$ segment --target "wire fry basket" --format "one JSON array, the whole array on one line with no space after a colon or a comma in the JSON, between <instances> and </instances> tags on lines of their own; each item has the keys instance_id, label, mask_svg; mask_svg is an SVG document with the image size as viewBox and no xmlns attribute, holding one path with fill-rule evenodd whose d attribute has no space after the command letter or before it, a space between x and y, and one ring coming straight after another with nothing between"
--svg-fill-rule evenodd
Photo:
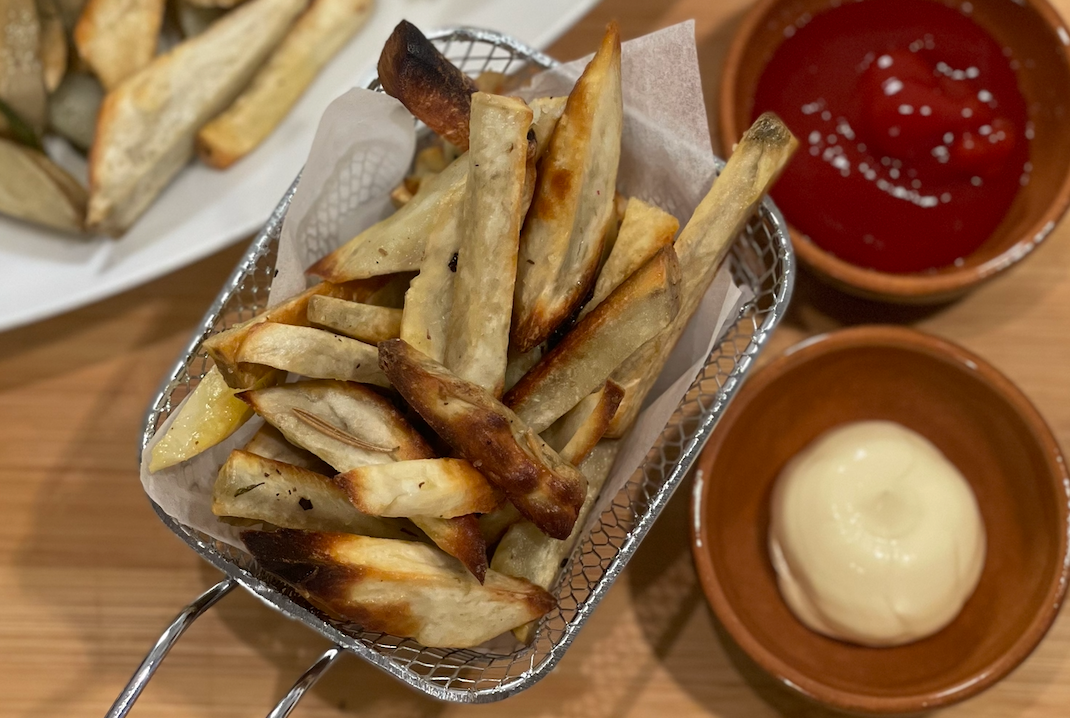
<instances>
[{"instance_id":1,"label":"wire fry basket","mask_svg":"<svg viewBox=\"0 0 1070 718\"><path fill-rule=\"evenodd\" d=\"M542 619L535 643L511 651L427 648L410 640L362 630L328 618L271 575L261 571L251 556L171 519L154 501L151 505L167 527L224 574L226 578L185 608L161 637L109 712L109 716L125 716L167 651L191 622L239 584L290 618L301 622L335 643L300 679L269 715L279 718L286 716L309 687L343 651L351 651L418 690L440 700L462 703L484 703L504 699L533 685L552 670L623 569L700 452L723 411L784 313L794 282L794 258L782 216L768 199L734 244L728 262L735 281L752 289L754 296L728 328L640 468L614 498L586 537L579 543L553 589L559 606ZM237 266L147 412L141 446L143 450L160 425L206 373L211 364L200 343L209 336L254 316L266 306L283 221L297 184L295 180ZM488 70L516 76L555 66L554 59L495 32L462 28L430 33L429 38L462 70L472 76ZM378 79L370 80L369 89L379 89Z\"/></svg>"}]
</instances>

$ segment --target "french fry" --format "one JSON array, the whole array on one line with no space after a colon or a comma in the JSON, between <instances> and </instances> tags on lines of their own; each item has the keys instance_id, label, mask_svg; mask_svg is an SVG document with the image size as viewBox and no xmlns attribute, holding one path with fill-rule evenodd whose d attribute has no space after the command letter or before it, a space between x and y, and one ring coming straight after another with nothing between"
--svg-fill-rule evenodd
<instances>
[{"instance_id":1,"label":"french fry","mask_svg":"<svg viewBox=\"0 0 1070 718\"><path fill-rule=\"evenodd\" d=\"M355 468L336 476L333 481L345 492L353 506L365 514L383 517L422 517L452 518L469 514L490 512L500 507L504 499L502 492L492 485L468 462L461 459L441 458L397 462Z\"/></svg>"},{"instance_id":2,"label":"french fry","mask_svg":"<svg viewBox=\"0 0 1070 718\"><path fill-rule=\"evenodd\" d=\"M56 90L66 73L68 64L68 45L61 15L55 0L36 0L40 25L40 48L39 53L42 65L43 78L47 92L51 93Z\"/></svg>"},{"instance_id":3,"label":"french fry","mask_svg":"<svg viewBox=\"0 0 1070 718\"><path fill-rule=\"evenodd\" d=\"M560 540L546 536L528 521L522 521L510 527L500 541L491 562L492 571L527 580L536 585L546 589L552 588L566 560L576 545L596 500L609 474L620 447L617 441L603 440L596 445L591 453L579 466L587 480L587 492L574 529L566 539ZM514 630L514 634L522 643L529 644L534 640L536 626L533 621Z\"/></svg>"},{"instance_id":4,"label":"french fry","mask_svg":"<svg viewBox=\"0 0 1070 718\"><path fill-rule=\"evenodd\" d=\"M345 492L328 477L300 467L240 450L234 450L221 468L214 486L212 510L215 515L264 521L281 528L342 532L393 539L414 540L420 536L404 522L371 516L362 513L351 504Z\"/></svg>"},{"instance_id":5,"label":"french fry","mask_svg":"<svg viewBox=\"0 0 1070 718\"><path fill-rule=\"evenodd\" d=\"M164 0L88 0L73 33L74 42L80 56L108 90L114 89L125 79L135 74L151 62L155 54L165 6Z\"/></svg>"},{"instance_id":6,"label":"french fry","mask_svg":"<svg viewBox=\"0 0 1070 718\"><path fill-rule=\"evenodd\" d=\"M542 438L568 462L578 466L601 440L624 396L624 389L610 379L602 388L581 400L577 405L542 433Z\"/></svg>"},{"instance_id":7,"label":"french fry","mask_svg":"<svg viewBox=\"0 0 1070 718\"><path fill-rule=\"evenodd\" d=\"M480 387L457 377L440 365L397 338L379 344L380 365L394 386L432 429L491 481L504 491L521 513L549 535L565 538L571 531L584 496L585 480L577 470L562 459L512 412Z\"/></svg>"},{"instance_id":8,"label":"french fry","mask_svg":"<svg viewBox=\"0 0 1070 718\"><path fill-rule=\"evenodd\" d=\"M623 436L637 417L643 401L720 267L731 245L789 160L799 143L781 120L772 113L765 113L746 131L707 195L700 203L674 244L682 270L680 289L680 311L668 328L629 357L613 374L612 379L625 388L626 395L607 433L612 438Z\"/></svg>"},{"instance_id":9,"label":"french fry","mask_svg":"<svg viewBox=\"0 0 1070 718\"><path fill-rule=\"evenodd\" d=\"M479 516L479 528L485 542L488 547L497 543L511 526L525 519L512 503L507 501L503 507L494 511Z\"/></svg>"},{"instance_id":10,"label":"french fry","mask_svg":"<svg viewBox=\"0 0 1070 718\"><path fill-rule=\"evenodd\" d=\"M279 124L325 65L367 22L374 5L373 0L313 0L307 11L301 15L262 68L256 74L249 85L232 105L202 128L197 135L198 156L208 165L220 169L228 167L258 146Z\"/></svg>"},{"instance_id":11,"label":"french fry","mask_svg":"<svg viewBox=\"0 0 1070 718\"><path fill-rule=\"evenodd\" d=\"M68 232L76 233L82 231L86 202L86 191L71 177L41 152L0 137L0 213Z\"/></svg>"},{"instance_id":12,"label":"french fry","mask_svg":"<svg viewBox=\"0 0 1070 718\"><path fill-rule=\"evenodd\" d=\"M9 106L39 137L45 127L47 104L47 91L40 51L42 31L35 0L0 0L0 100Z\"/></svg>"},{"instance_id":13,"label":"french fry","mask_svg":"<svg viewBox=\"0 0 1070 718\"><path fill-rule=\"evenodd\" d=\"M100 109L96 132L89 159L90 194L87 226L96 231L119 235L128 228L193 155L195 132L233 100L288 29L293 19L303 10L308 0L251 0L223 17L202 34L179 44L169 52L152 60L149 64L108 93Z\"/></svg>"},{"instance_id":14,"label":"french fry","mask_svg":"<svg viewBox=\"0 0 1070 718\"><path fill-rule=\"evenodd\" d=\"M413 516L408 519L428 536L430 540L443 551L460 561L481 584L485 581L488 565L488 557L485 543L482 537L477 516L470 514L446 519L428 516Z\"/></svg>"},{"instance_id":15,"label":"french fry","mask_svg":"<svg viewBox=\"0 0 1070 718\"><path fill-rule=\"evenodd\" d=\"M591 313L582 320L507 393L503 400L533 431L542 432L585 397L603 385L618 366L646 342L668 326L679 311L680 266L672 247L666 247L621 285Z\"/></svg>"},{"instance_id":16,"label":"french fry","mask_svg":"<svg viewBox=\"0 0 1070 718\"><path fill-rule=\"evenodd\" d=\"M512 349L510 351L506 368L505 385L506 391L512 389L528 371L536 365L546 352L546 343L537 346L528 352L520 353Z\"/></svg>"},{"instance_id":17,"label":"french fry","mask_svg":"<svg viewBox=\"0 0 1070 718\"><path fill-rule=\"evenodd\" d=\"M292 585L312 603L331 614L360 625L363 629L412 638L430 647L471 647L543 615L557 604L546 591L523 580L488 571L483 586L474 581L459 562L424 544L335 533L283 531L271 532L243 532L242 539L261 566Z\"/></svg>"},{"instance_id":18,"label":"french fry","mask_svg":"<svg viewBox=\"0 0 1070 718\"><path fill-rule=\"evenodd\" d=\"M242 449L247 452L264 458L282 462L296 466L324 475L332 475L336 472L324 461L310 452L294 445L287 441L280 431L269 423L264 423L257 432ZM245 407L252 413L251 407Z\"/></svg>"},{"instance_id":19,"label":"french fry","mask_svg":"<svg viewBox=\"0 0 1070 718\"><path fill-rule=\"evenodd\" d=\"M534 132L528 141L533 115L531 109L521 100L479 92L472 96L471 115L471 142L468 157L469 167L452 308L448 323L444 365L462 379L475 383L498 398L504 390L519 236L525 209L525 181L529 160L535 153Z\"/></svg>"},{"instance_id":20,"label":"french fry","mask_svg":"<svg viewBox=\"0 0 1070 718\"><path fill-rule=\"evenodd\" d=\"M420 270L426 242L433 229L448 215L452 208L463 201L468 171L467 158L459 158L444 171L421 186L420 191L397 212L362 232L338 249L322 258L308 269L308 273L336 283L397 272Z\"/></svg>"},{"instance_id":21,"label":"french fry","mask_svg":"<svg viewBox=\"0 0 1070 718\"><path fill-rule=\"evenodd\" d=\"M599 273L592 296L579 315L580 320L601 303L617 286L641 267L662 248L671 245L679 227L679 220L664 211L633 197L628 203L611 252Z\"/></svg>"},{"instance_id":22,"label":"french fry","mask_svg":"<svg viewBox=\"0 0 1070 718\"><path fill-rule=\"evenodd\" d=\"M613 204L620 151L623 116L620 68L620 38L616 23L611 23L597 53L584 71L568 99L563 114L550 139L546 153L539 165L534 197L521 235L511 340L518 351L526 352L550 337L554 330L572 315L593 284L608 223L613 219Z\"/></svg>"},{"instance_id":23,"label":"french fry","mask_svg":"<svg viewBox=\"0 0 1070 718\"><path fill-rule=\"evenodd\" d=\"M379 79L386 93L396 98L419 119L440 136L463 151L469 147L469 119L471 95L477 91L477 84L441 54L419 29L404 19L397 25L385 44L378 63Z\"/></svg>"},{"instance_id":24,"label":"french fry","mask_svg":"<svg viewBox=\"0 0 1070 718\"><path fill-rule=\"evenodd\" d=\"M307 311L309 321L313 326L321 327L346 336L373 345L390 338L399 337L403 310L360 303L319 295L310 298Z\"/></svg>"},{"instance_id":25,"label":"french fry","mask_svg":"<svg viewBox=\"0 0 1070 718\"><path fill-rule=\"evenodd\" d=\"M367 383L388 387L389 383L377 366L378 353L375 346L315 328L268 322L263 322L250 329L236 356L238 363L267 366L303 375L310 378L329 379Z\"/></svg>"}]
</instances>

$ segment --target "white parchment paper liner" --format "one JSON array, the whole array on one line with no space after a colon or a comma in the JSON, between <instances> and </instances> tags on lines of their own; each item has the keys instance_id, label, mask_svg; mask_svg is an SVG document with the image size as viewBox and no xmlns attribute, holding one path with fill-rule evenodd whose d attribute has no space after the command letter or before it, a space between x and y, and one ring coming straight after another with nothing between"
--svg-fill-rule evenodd
<instances>
[{"instance_id":1,"label":"white parchment paper liner","mask_svg":"<svg viewBox=\"0 0 1070 718\"><path fill-rule=\"evenodd\" d=\"M411 115L399 102L381 93L355 88L333 102L325 112L282 229L269 303L274 304L306 288L305 267L391 212L389 191L402 180L412 161L416 139ZM620 193L649 201L674 214L684 224L709 188L716 173L699 73L692 21L622 44L622 72L625 115L618 186ZM675 349L617 459L614 469L588 522L593 523L649 452L727 326L752 293L736 287L726 269L721 270ZM183 464L152 474L147 471L151 449L170 425L176 410L157 432L142 457L141 478L145 491L172 519L239 548L239 531L211 514L212 489L217 473L231 451L244 445L263 422L256 417L227 440ZM567 94L590 58L584 58L539 74L521 94L526 98Z\"/></svg>"}]
</instances>

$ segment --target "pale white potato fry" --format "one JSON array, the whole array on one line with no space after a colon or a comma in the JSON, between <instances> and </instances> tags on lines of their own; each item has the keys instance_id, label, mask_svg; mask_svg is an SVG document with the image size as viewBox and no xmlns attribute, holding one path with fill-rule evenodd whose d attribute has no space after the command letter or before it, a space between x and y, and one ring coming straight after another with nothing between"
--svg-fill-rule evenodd
<instances>
[{"instance_id":1,"label":"pale white potato fry","mask_svg":"<svg viewBox=\"0 0 1070 718\"><path fill-rule=\"evenodd\" d=\"M41 152L0 137L0 213L38 224L77 234L82 230L86 203L86 193L79 183Z\"/></svg>"},{"instance_id":2,"label":"pale white potato fry","mask_svg":"<svg viewBox=\"0 0 1070 718\"><path fill-rule=\"evenodd\" d=\"M314 326L323 328L372 345L389 338L395 338L399 336L403 310L354 302L327 296L313 296L308 303L308 321Z\"/></svg>"},{"instance_id":3,"label":"pale white potato fry","mask_svg":"<svg viewBox=\"0 0 1070 718\"><path fill-rule=\"evenodd\" d=\"M386 517L422 517L452 518L474 513L486 513L494 510L502 504L503 494L486 480L470 463L462 459L440 458L404 461L355 468L336 476L333 481L345 492L353 506L365 514Z\"/></svg>"},{"instance_id":4,"label":"pale white potato fry","mask_svg":"<svg viewBox=\"0 0 1070 718\"><path fill-rule=\"evenodd\" d=\"M604 435L624 395L624 389L610 379L602 388L586 397L541 434L542 438L561 455L563 459L574 465L579 465L598 443Z\"/></svg>"},{"instance_id":5,"label":"pale white potato fry","mask_svg":"<svg viewBox=\"0 0 1070 718\"><path fill-rule=\"evenodd\" d=\"M327 476L337 473L328 464L307 450L296 446L290 443L277 428L265 422L244 447L243 450L261 457L294 465Z\"/></svg>"},{"instance_id":6,"label":"pale white potato fry","mask_svg":"<svg viewBox=\"0 0 1070 718\"><path fill-rule=\"evenodd\" d=\"M261 365L299 374L310 378L333 379L366 383L387 387L389 383L378 367L378 352L375 346L319 329L271 322L264 322L250 328L235 357L239 363Z\"/></svg>"}]
</instances>

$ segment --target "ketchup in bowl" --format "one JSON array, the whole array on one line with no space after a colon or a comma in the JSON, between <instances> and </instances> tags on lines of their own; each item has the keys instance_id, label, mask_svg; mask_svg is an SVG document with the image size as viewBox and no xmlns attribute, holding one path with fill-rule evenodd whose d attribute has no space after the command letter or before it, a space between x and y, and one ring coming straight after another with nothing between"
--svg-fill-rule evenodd
<instances>
[{"instance_id":1,"label":"ketchup in bowl","mask_svg":"<svg viewBox=\"0 0 1070 718\"><path fill-rule=\"evenodd\" d=\"M1012 59L968 14L969 2L956 10L930 0L862 0L799 19L785 30L786 37L762 73L755 96L754 116L774 110L800 139L801 146L771 194L791 223L821 248L852 264L887 272L915 272L951 265L980 246L1004 217L1020 187L1029 181L1029 129L1025 102L1017 86Z\"/></svg>"}]
</instances>

